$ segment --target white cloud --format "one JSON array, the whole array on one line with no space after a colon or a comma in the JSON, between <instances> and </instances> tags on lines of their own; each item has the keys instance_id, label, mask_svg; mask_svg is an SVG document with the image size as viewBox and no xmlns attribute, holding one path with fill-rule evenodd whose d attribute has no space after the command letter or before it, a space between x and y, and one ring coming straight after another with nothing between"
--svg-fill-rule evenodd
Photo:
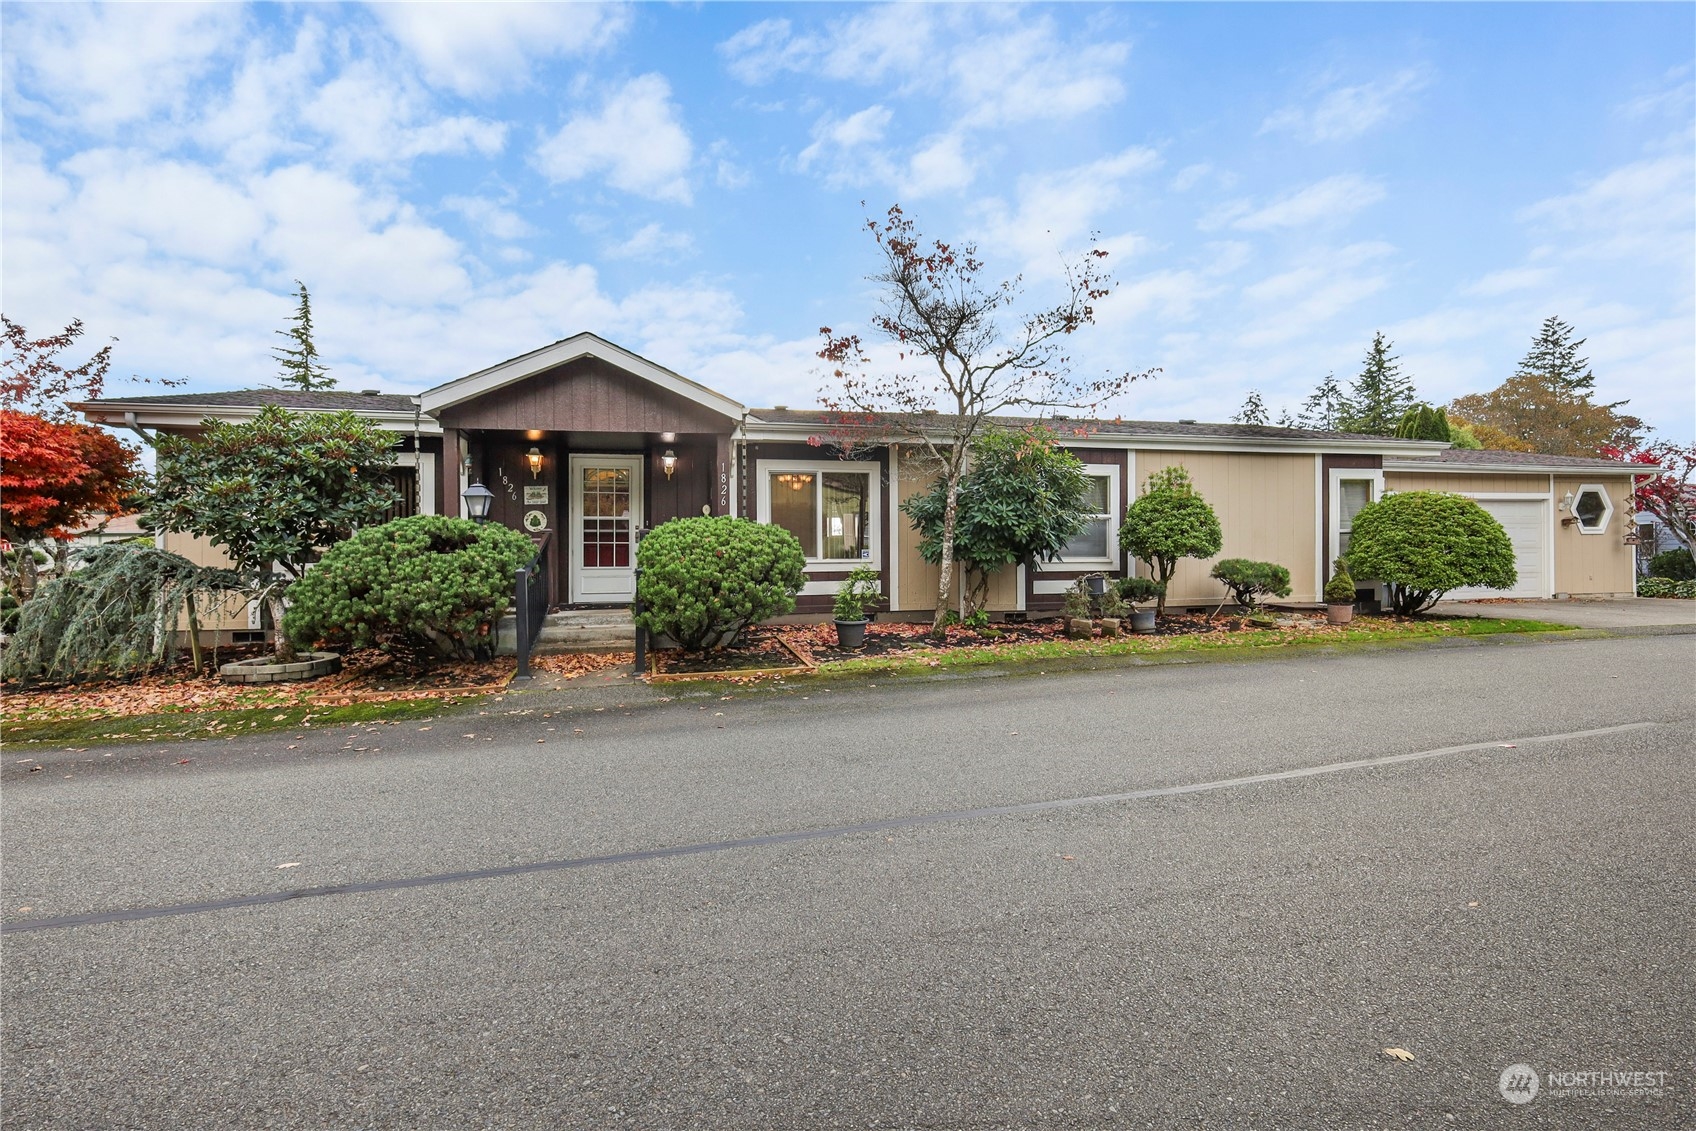
<instances>
[{"instance_id":1,"label":"white cloud","mask_svg":"<svg viewBox=\"0 0 1696 1131\"><path fill-rule=\"evenodd\" d=\"M1414 95L1427 85L1428 78L1420 68L1405 68L1381 80L1328 89L1311 104L1286 107L1265 118L1260 133L1289 132L1308 142L1348 141L1357 138L1404 109Z\"/></svg>"},{"instance_id":2,"label":"white cloud","mask_svg":"<svg viewBox=\"0 0 1696 1131\"><path fill-rule=\"evenodd\" d=\"M450 195L441 200L442 207L460 214L477 229L492 238L499 240L517 240L536 234L536 229L516 213L485 197Z\"/></svg>"},{"instance_id":3,"label":"white cloud","mask_svg":"<svg viewBox=\"0 0 1696 1131\"><path fill-rule=\"evenodd\" d=\"M613 187L652 198L688 204L692 195L686 175L694 155L689 134L680 123L668 82L658 74L646 74L609 93L597 112L576 113L555 135L543 142L537 152L537 164L543 173L557 183L602 173Z\"/></svg>"},{"instance_id":4,"label":"white cloud","mask_svg":"<svg viewBox=\"0 0 1696 1131\"><path fill-rule=\"evenodd\" d=\"M1121 206L1131 180L1160 166L1158 152L1145 147L1133 146L1095 161L1046 174L1020 178L1014 206L996 198L980 204L982 241L986 248L1011 250L1032 270L1050 273L1059 262L1059 255L1076 253L1100 218Z\"/></svg>"},{"instance_id":5,"label":"white cloud","mask_svg":"<svg viewBox=\"0 0 1696 1131\"><path fill-rule=\"evenodd\" d=\"M917 199L967 188L976 174L976 163L967 153L968 140L956 131L925 138L912 153L902 157L883 144L893 117L891 110L878 104L841 119L828 116L815 123L812 142L796 156L796 170L819 173L829 185L887 185L904 198Z\"/></svg>"},{"instance_id":6,"label":"white cloud","mask_svg":"<svg viewBox=\"0 0 1696 1131\"><path fill-rule=\"evenodd\" d=\"M1117 102L1124 97L1124 85L1117 74L1130 52L1127 44L1110 41L1062 42L1051 19L1045 17L1027 25L1013 26L998 34L983 36L950 53L948 92L965 109L962 125L1003 126L1048 119L1068 119Z\"/></svg>"},{"instance_id":7,"label":"white cloud","mask_svg":"<svg viewBox=\"0 0 1696 1131\"><path fill-rule=\"evenodd\" d=\"M1245 202L1238 202L1203 220L1203 230L1225 224L1243 231L1263 231L1323 224L1341 224L1361 210L1383 199L1387 193L1381 183L1353 174L1343 174L1324 179L1307 187L1288 194L1257 208Z\"/></svg>"},{"instance_id":8,"label":"white cloud","mask_svg":"<svg viewBox=\"0 0 1696 1131\"><path fill-rule=\"evenodd\" d=\"M1465 293L1482 297L1493 297L1534 288L1548 281L1552 274L1549 269L1533 267L1518 267L1491 272L1464 288Z\"/></svg>"},{"instance_id":9,"label":"white cloud","mask_svg":"<svg viewBox=\"0 0 1696 1131\"><path fill-rule=\"evenodd\" d=\"M370 8L394 38L412 54L428 81L463 95L487 95L527 80L534 60L592 54L613 42L630 26L630 11L623 6L582 3L377 3Z\"/></svg>"},{"instance_id":10,"label":"white cloud","mask_svg":"<svg viewBox=\"0 0 1696 1131\"><path fill-rule=\"evenodd\" d=\"M789 20L777 18L758 21L717 45L731 75L749 85L763 84L786 72L817 74L830 79L877 83L890 77L909 78L922 75L931 56L937 14L930 6L893 4L866 8L849 18L833 21L822 34L797 34Z\"/></svg>"},{"instance_id":11,"label":"white cloud","mask_svg":"<svg viewBox=\"0 0 1696 1131\"><path fill-rule=\"evenodd\" d=\"M1306 255L1296 265L1242 288L1243 299L1252 308L1259 308L1256 316L1237 334L1237 345L1254 349L1307 337L1340 313L1388 287L1390 276L1378 263L1396 250L1383 242L1364 242Z\"/></svg>"},{"instance_id":12,"label":"white cloud","mask_svg":"<svg viewBox=\"0 0 1696 1131\"><path fill-rule=\"evenodd\" d=\"M504 147L505 126L471 116L433 117L420 93L370 61L354 61L334 79L319 87L301 111L302 121L329 139L335 158L348 163L404 163L420 156L477 153L491 157Z\"/></svg>"},{"instance_id":13,"label":"white cloud","mask_svg":"<svg viewBox=\"0 0 1696 1131\"><path fill-rule=\"evenodd\" d=\"M73 117L83 128L102 133L147 119L160 112L180 112L186 107L189 88L238 39L247 17L241 7L225 4L65 4L7 5L4 50L7 71L29 91L25 97L43 99L52 115Z\"/></svg>"},{"instance_id":14,"label":"white cloud","mask_svg":"<svg viewBox=\"0 0 1696 1131\"><path fill-rule=\"evenodd\" d=\"M1696 198L1696 169L1686 148L1622 166L1570 193L1545 199L1523 210L1518 218L1551 237L1561 255L1618 260L1641 258L1662 262L1690 262L1694 214L1690 202Z\"/></svg>"},{"instance_id":15,"label":"white cloud","mask_svg":"<svg viewBox=\"0 0 1696 1131\"><path fill-rule=\"evenodd\" d=\"M638 260L667 260L692 253L694 249L694 241L690 234L666 230L659 222L652 222L640 228L627 239L607 246L602 253L608 258Z\"/></svg>"}]
</instances>

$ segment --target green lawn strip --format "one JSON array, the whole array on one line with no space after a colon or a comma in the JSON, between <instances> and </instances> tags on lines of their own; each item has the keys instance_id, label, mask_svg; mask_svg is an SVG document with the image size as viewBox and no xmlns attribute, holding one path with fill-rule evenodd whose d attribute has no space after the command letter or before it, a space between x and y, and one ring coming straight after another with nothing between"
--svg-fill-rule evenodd
<instances>
[{"instance_id":1,"label":"green lawn strip","mask_svg":"<svg viewBox=\"0 0 1696 1131\"><path fill-rule=\"evenodd\" d=\"M899 674L925 674L946 669L971 668L1005 664L1021 666L1037 662L1073 662L1105 657L1144 656L1154 659L1166 656L1249 654L1264 654L1278 649L1319 648L1567 630L1567 626L1538 621L1485 618L1434 618L1409 622L1362 622L1341 632L1309 635L1273 630L1250 630L1224 635L1200 635L1167 637L1135 636L1087 641L1056 640L1034 643L922 652L898 658L885 657L831 661L819 665L820 675Z\"/></svg>"},{"instance_id":2,"label":"green lawn strip","mask_svg":"<svg viewBox=\"0 0 1696 1131\"><path fill-rule=\"evenodd\" d=\"M305 727L331 727L381 721L399 721L442 715L479 702L480 696L359 702L347 706L297 705L227 710L173 711L143 715L86 717L66 720L5 722L1 736L7 745L35 744L80 745L119 742L159 742L232 737Z\"/></svg>"}]
</instances>

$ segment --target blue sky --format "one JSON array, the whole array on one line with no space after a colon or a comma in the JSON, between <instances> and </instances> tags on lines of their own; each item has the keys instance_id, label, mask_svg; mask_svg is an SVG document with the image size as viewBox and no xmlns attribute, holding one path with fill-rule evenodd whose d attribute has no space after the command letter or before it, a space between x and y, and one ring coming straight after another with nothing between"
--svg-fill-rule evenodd
<instances>
[{"instance_id":1,"label":"blue sky","mask_svg":"<svg viewBox=\"0 0 1696 1131\"><path fill-rule=\"evenodd\" d=\"M1696 8L1686 4L929 6L749 5L114 5L4 5L3 200L0 204L0 302L9 316L42 333L80 316L94 336L117 336L116 375L189 378L189 390L265 384L296 277L312 288L320 347L344 388L422 389L585 328L755 405L815 403L817 329L860 327L873 308L865 215L899 201L928 233L976 242L996 272L1023 273L1032 303L1051 294L1059 260L1099 232L1119 285L1072 353L1079 371L1162 369L1113 407L1127 417L1227 419L1255 386L1273 408L1296 405L1328 370L1351 377L1376 329L1388 333L1424 397L1439 402L1501 382L1549 313L1579 328L1605 398L1626 399L1667 438L1689 440L1696 415Z\"/></svg>"}]
</instances>

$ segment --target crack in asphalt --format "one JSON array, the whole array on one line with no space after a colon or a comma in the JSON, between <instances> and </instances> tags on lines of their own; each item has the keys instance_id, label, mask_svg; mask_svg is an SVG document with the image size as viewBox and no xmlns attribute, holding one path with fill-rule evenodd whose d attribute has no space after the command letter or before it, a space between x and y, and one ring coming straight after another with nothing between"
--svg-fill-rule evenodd
<instances>
[{"instance_id":1,"label":"crack in asphalt","mask_svg":"<svg viewBox=\"0 0 1696 1131\"><path fill-rule=\"evenodd\" d=\"M1456 754L1622 734L1671 724L1654 721L1641 721L1593 729L1488 741L1189 784L1142 789L1134 791L901 816L851 824L797 830L729 840L533 862L480 869L274 891L200 902L146 906L0 924L0 934L47 931L206 913L331 896L392 891L748 849L952 822L1112 805L1230 789L1425 760Z\"/></svg>"}]
</instances>

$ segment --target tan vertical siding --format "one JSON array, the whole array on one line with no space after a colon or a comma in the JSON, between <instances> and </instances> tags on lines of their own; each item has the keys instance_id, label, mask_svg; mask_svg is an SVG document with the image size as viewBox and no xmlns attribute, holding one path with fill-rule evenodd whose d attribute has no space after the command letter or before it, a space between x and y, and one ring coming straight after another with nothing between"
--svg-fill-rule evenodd
<instances>
[{"instance_id":1,"label":"tan vertical siding","mask_svg":"<svg viewBox=\"0 0 1696 1131\"><path fill-rule=\"evenodd\" d=\"M924 561L919 552L920 536L906 517L898 510L890 517L899 559L899 583L900 607L903 612L930 612L935 608L939 579L939 568ZM993 612L1013 611L1019 607L1018 568L1011 567L999 571L991 578L986 610ZM913 469L912 462L904 456L900 464L900 476L896 492L898 503L926 491L934 481L935 475L923 468ZM951 590L950 607L957 607L959 602L959 577L957 571Z\"/></svg>"},{"instance_id":2,"label":"tan vertical siding","mask_svg":"<svg viewBox=\"0 0 1696 1131\"><path fill-rule=\"evenodd\" d=\"M1188 471L1196 487L1217 513L1223 530L1222 550L1216 559L1181 561L1169 589L1168 602L1189 603L1217 602L1227 595L1223 586L1208 576L1214 560L1235 557L1272 562L1290 569L1293 600L1310 601L1319 599L1316 556L1318 513L1317 456L1249 453L1192 453L1144 450L1136 452L1134 499L1151 473L1168 466L1182 466ZM1146 574L1147 566L1139 565L1138 572Z\"/></svg>"},{"instance_id":3,"label":"tan vertical siding","mask_svg":"<svg viewBox=\"0 0 1696 1131\"><path fill-rule=\"evenodd\" d=\"M186 558L198 565L229 568L231 563L227 555L205 539L187 534L171 532L164 535L163 548ZM198 606L202 630L248 630L246 602L225 596L212 610L203 605Z\"/></svg>"},{"instance_id":4,"label":"tan vertical siding","mask_svg":"<svg viewBox=\"0 0 1696 1131\"><path fill-rule=\"evenodd\" d=\"M1546 494L1548 487L1548 476L1543 474L1483 473L1437 473L1394 471L1385 471L1385 490L1390 491L1427 491L1469 494L1504 494L1523 493Z\"/></svg>"},{"instance_id":5,"label":"tan vertical siding","mask_svg":"<svg viewBox=\"0 0 1696 1131\"><path fill-rule=\"evenodd\" d=\"M1630 479L1626 476L1589 474L1582 476L1555 476L1554 493L1557 507L1568 491L1575 495L1584 484L1600 485L1612 500L1613 508L1606 530L1598 534L1584 534L1575 526L1562 526L1558 519L1566 517L1557 510L1554 536L1555 592L1575 595L1631 595L1634 590L1634 548L1624 543L1633 526Z\"/></svg>"}]
</instances>

